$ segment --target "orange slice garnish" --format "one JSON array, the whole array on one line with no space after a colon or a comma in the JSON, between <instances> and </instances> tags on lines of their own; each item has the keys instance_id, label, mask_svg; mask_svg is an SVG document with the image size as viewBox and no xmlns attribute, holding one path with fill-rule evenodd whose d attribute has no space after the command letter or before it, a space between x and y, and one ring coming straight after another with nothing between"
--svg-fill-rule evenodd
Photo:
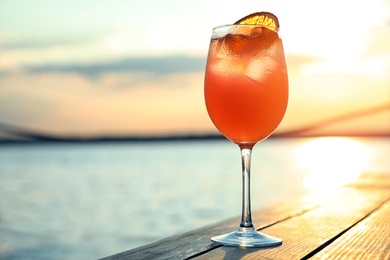
<instances>
[{"instance_id":1,"label":"orange slice garnish","mask_svg":"<svg viewBox=\"0 0 390 260\"><path fill-rule=\"evenodd\" d=\"M277 31L279 30L279 22L277 17L273 14L269 12L258 12L251 14L242 18L233 24L238 25L238 24L242 25L262 25L272 30Z\"/></svg>"}]
</instances>

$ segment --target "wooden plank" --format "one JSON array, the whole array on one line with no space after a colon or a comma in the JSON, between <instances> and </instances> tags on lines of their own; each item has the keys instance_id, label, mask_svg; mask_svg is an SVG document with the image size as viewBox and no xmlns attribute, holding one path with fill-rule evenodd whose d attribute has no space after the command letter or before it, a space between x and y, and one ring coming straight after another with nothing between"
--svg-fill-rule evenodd
<instances>
[{"instance_id":1,"label":"wooden plank","mask_svg":"<svg viewBox=\"0 0 390 260\"><path fill-rule=\"evenodd\" d=\"M313 232L315 233L316 227L322 227L322 221L332 222L332 217L326 215L339 214L334 208L337 201L347 205L352 204L363 204L367 203L372 206L376 204L373 201L384 199L380 196L388 196L388 193L378 194L378 190L390 190L390 185L386 187L385 180L390 184L390 176L383 177L369 176L356 186L346 187L322 194L310 194L298 199L294 199L285 202L278 205L258 210L253 213L253 219L257 228L271 227L267 228L266 233L284 238L284 244L278 249L283 248L292 250L292 252L298 252L300 247L305 248L299 255L307 254L313 247L313 245L305 246L307 242L300 237ZM207 257L217 257L214 259L221 259L221 256L234 254L232 260L241 255L249 258L254 253L257 260L259 249L239 249L222 247L210 241L211 236L224 233L236 229L239 222L239 217L228 220L189 232L166 238L144 246L127 251L104 258L105 260L124 259L184 259L191 258L195 256L199 258L208 259ZM321 237L319 230L316 235L320 237L315 239L313 243L317 246L319 242L327 240ZM357 214L358 218L363 218L365 214ZM375 190L370 197L368 190ZM274 249L266 249L259 252L267 252ZM274 259L267 254L263 255L269 259ZM347 223L353 226L353 220ZM232 249L236 253L229 253ZM203 256L204 252L209 252ZM328 212L329 208L333 209ZM298 225L299 229L294 225ZM303 234L295 234L300 232Z\"/></svg>"},{"instance_id":2,"label":"wooden plank","mask_svg":"<svg viewBox=\"0 0 390 260\"><path fill-rule=\"evenodd\" d=\"M184 259L220 246L211 241L210 238L215 235L224 233L228 230L235 230L239 224L239 217L230 219L201 228L196 230L162 239L150 244L133 249L103 258L101 260L136 259L142 259L146 258L157 259ZM265 227L284 220L304 213L322 205L335 198L337 194L346 196L344 191L338 191L335 193L329 193L323 196L316 194L311 194L284 202L277 205L268 207L253 212L253 219L257 228Z\"/></svg>"},{"instance_id":3,"label":"wooden plank","mask_svg":"<svg viewBox=\"0 0 390 260\"><path fill-rule=\"evenodd\" d=\"M390 201L388 201L378 209L345 233L328 246L309 259L324 259L328 260L339 259L355 259L386 260L390 259Z\"/></svg>"},{"instance_id":4,"label":"wooden plank","mask_svg":"<svg viewBox=\"0 0 390 260\"><path fill-rule=\"evenodd\" d=\"M301 215L287 220L265 229L264 233L285 239L280 247L265 249L246 249L222 246L195 258L196 259L278 259L282 260L303 259L327 244L340 234L368 215L385 201L390 198L390 189L350 189L351 196L337 198L334 202Z\"/></svg>"},{"instance_id":5,"label":"wooden plank","mask_svg":"<svg viewBox=\"0 0 390 260\"><path fill-rule=\"evenodd\" d=\"M390 174L385 174L387 175L381 174L362 174L356 181L352 183L347 185L347 187L363 188L384 189L389 189L390 187Z\"/></svg>"}]
</instances>

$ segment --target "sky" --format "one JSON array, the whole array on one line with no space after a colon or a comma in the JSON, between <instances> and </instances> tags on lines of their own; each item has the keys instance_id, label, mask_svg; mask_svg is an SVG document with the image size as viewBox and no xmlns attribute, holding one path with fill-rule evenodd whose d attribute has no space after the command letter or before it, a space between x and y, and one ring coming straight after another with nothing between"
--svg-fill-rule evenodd
<instances>
[{"instance_id":1,"label":"sky","mask_svg":"<svg viewBox=\"0 0 390 260\"><path fill-rule=\"evenodd\" d=\"M216 133L215 128L208 117L203 98L203 82L206 57L212 28L218 25L233 23L242 17L257 11L269 11L278 16L285 49L289 76L290 97L287 112L276 132L280 133L310 128L309 133L317 134L380 133L390 133L390 1L384 0L356 1L348 0L311 1L307 0L281 0L233 1L209 0L189 1L167 0L163 1L77 0L60 1L40 0L31 1L17 0L0 0L0 123L58 135L88 136L95 135L141 135L202 133Z\"/></svg>"}]
</instances>

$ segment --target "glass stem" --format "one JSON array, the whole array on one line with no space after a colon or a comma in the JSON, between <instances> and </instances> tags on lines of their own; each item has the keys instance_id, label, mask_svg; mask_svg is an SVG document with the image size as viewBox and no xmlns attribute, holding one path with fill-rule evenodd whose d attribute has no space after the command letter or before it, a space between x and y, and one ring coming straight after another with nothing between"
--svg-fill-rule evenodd
<instances>
[{"instance_id":1,"label":"glass stem","mask_svg":"<svg viewBox=\"0 0 390 260\"><path fill-rule=\"evenodd\" d=\"M242 167L242 214L240 226L240 229L247 228L253 228L251 213L250 189L250 171L251 155L252 149L250 148L240 148L241 149Z\"/></svg>"}]
</instances>

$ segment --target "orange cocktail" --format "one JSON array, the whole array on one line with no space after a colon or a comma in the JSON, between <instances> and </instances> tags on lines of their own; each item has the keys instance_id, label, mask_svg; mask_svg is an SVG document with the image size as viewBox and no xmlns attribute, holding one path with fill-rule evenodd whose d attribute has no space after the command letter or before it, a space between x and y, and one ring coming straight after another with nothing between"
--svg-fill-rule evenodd
<instances>
[{"instance_id":1,"label":"orange cocktail","mask_svg":"<svg viewBox=\"0 0 390 260\"><path fill-rule=\"evenodd\" d=\"M282 42L278 35L277 31L264 27L253 25L233 25L214 28L209 50L205 76L205 99L208 112L213 123L222 134L237 144L255 144L269 136L276 128L282 120L287 106L288 96L288 79Z\"/></svg>"},{"instance_id":2,"label":"orange cocktail","mask_svg":"<svg viewBox=\"0 0 390 260\"><path fill-rule=\"evenodd\" d=\"M279 24L277 17L270 12L257 12L244 17L232 25L219 26L214 28L209 49L205 75L205 98L207 110L213 123L222 134L239 146L241 154L242 168L242 212L240 224L236 231L212 237L212 241L223 245L245 247L274 247L282 244L282 239L264 234L256 230L251 218L250 187L250 167L252 150L255 144L268 137L276 129L283 117L288 103L288 80L284 52L282 42L278 34Z\"/></svg>"}]
</instances>

